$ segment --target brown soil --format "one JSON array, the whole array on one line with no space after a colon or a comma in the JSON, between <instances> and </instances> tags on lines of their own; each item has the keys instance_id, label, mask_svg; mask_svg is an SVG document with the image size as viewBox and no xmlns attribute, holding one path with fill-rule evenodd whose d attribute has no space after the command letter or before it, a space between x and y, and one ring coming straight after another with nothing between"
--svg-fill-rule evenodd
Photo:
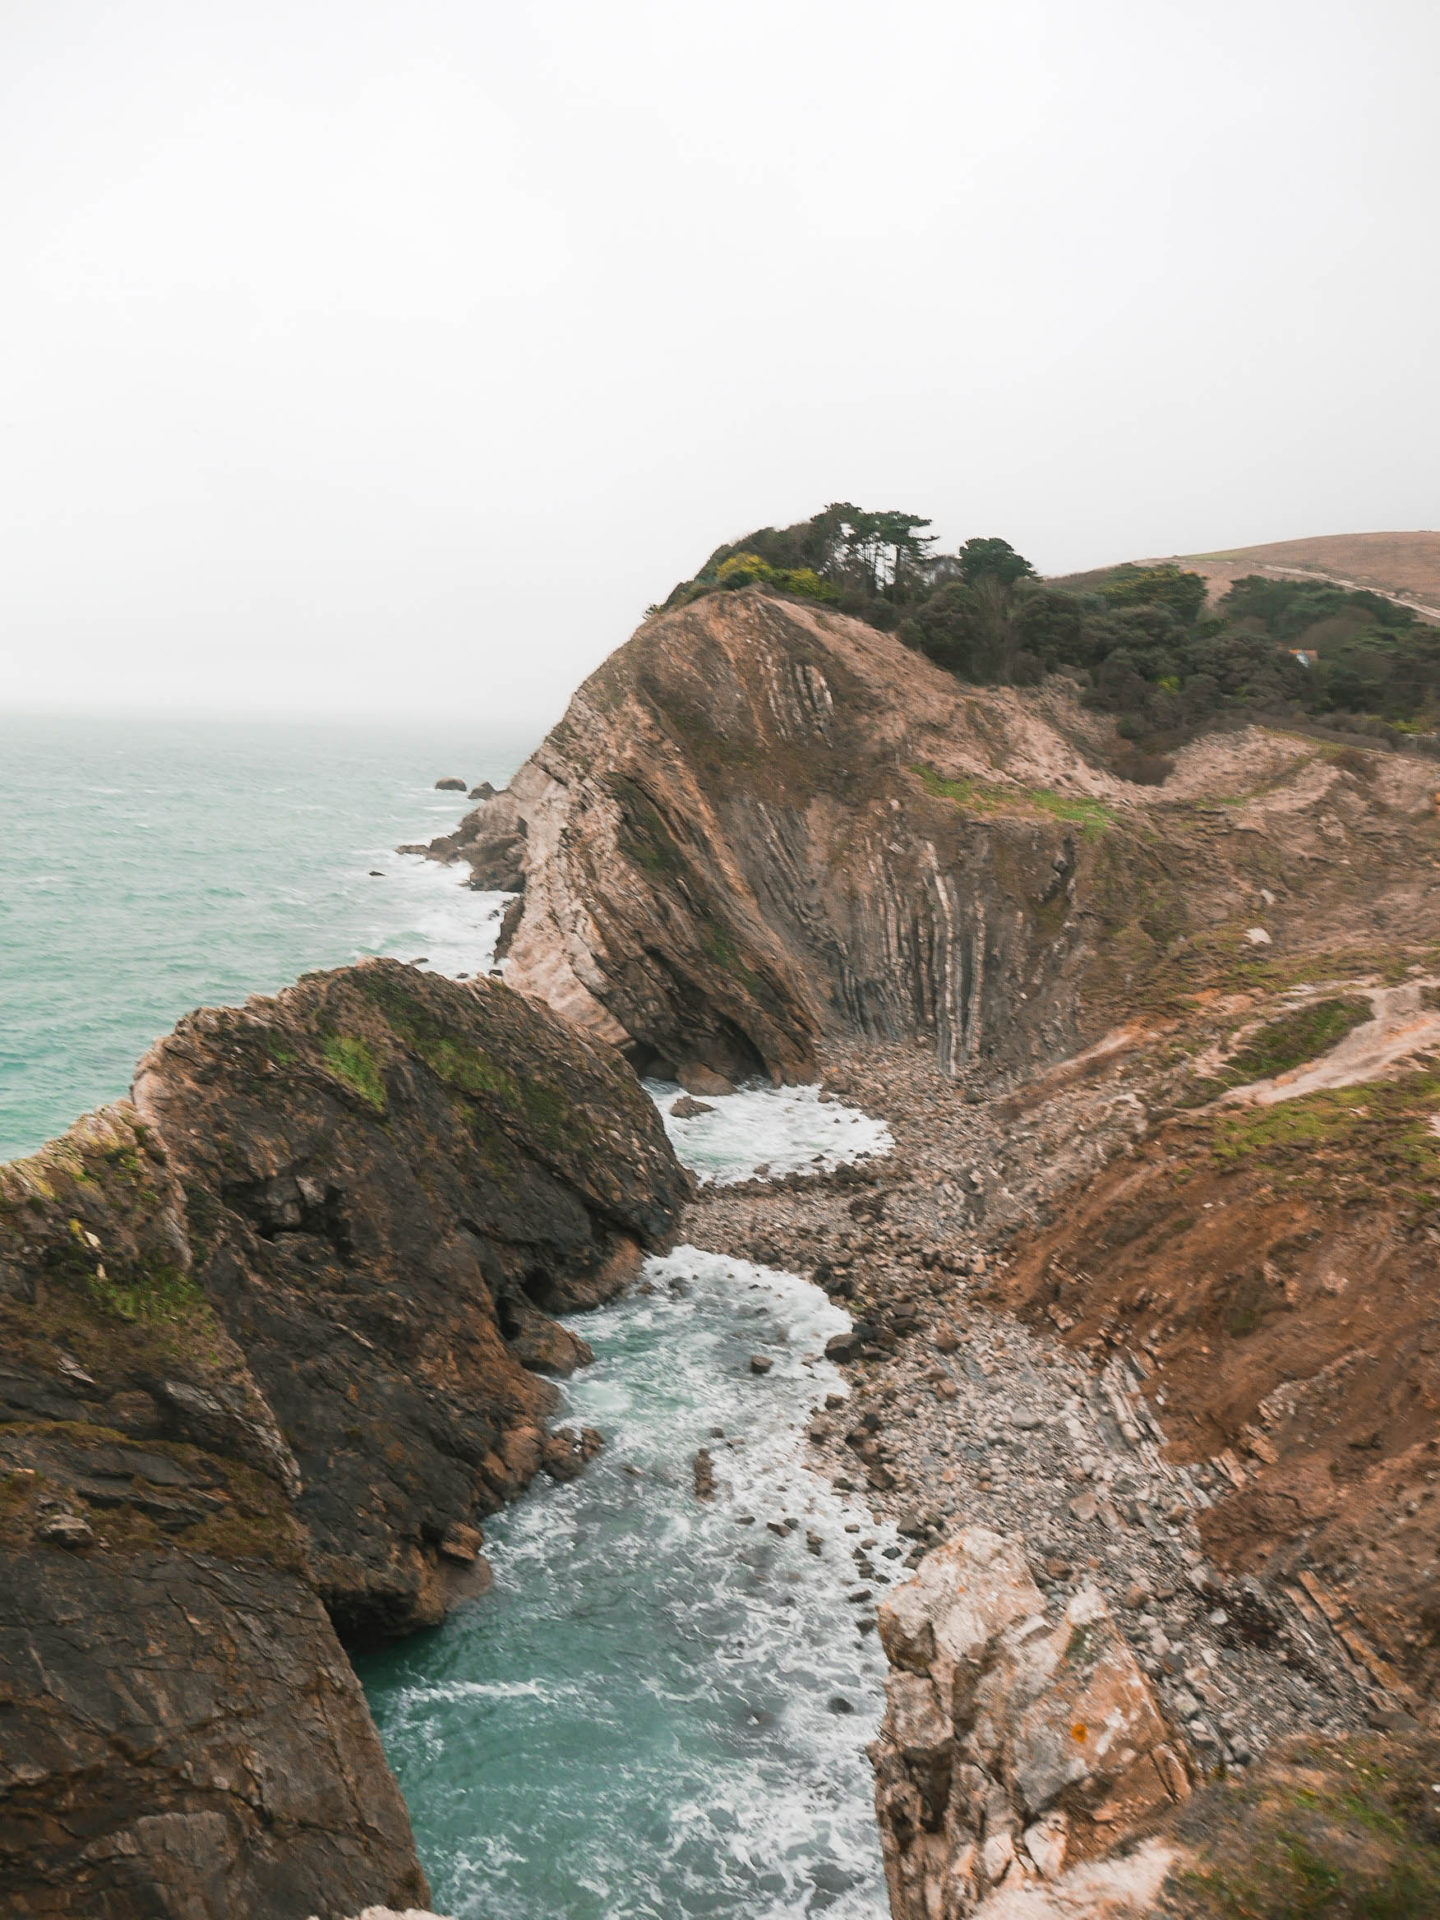
<instances>
[{"instance_id":1,"label":"brown soil","mask_svg":"<svg viewBox=\"0 0 1440 1920\"><path fill-rule=\"evenodd\" d=\"M1378 592L1440 616L1440 531L1413 531L1339 535L1280 542L1221 552L1176 556L1182 565L1203 573L1211 583L1212 598L1218 598L1234 579L1256 572L1286 577L1315 577Z\"/></svg>"},{"instance_id":2,"label":"brown soil","mask_svg":"<svg viewBox=\"0 0 1440 1920\"><path fill-rule=\"evenodd\" d=\"M1330 1603L1344 1608L1349 1628L1424 1695L1433 1693L1440 1662L1440 1612L1434 1600L1440 1525L1440 1305L1433 1282L1440 1234L1439 1156L1425 1143L1440 1096L1440 1079L1423 1067L1390 1081L1305 1096L1268 1108L1175 1116L1072 1196L1054 1225L1025 1239L1004 1282L1005 1298L1096 1355L1118 1346L1141 1355L1176 1458L1218 1462L1217 1497L1198 1522L1207 1551L1230 1571L1260 1571L1293 1584L1302 1565Z\"/></svg>"}]
</instances>

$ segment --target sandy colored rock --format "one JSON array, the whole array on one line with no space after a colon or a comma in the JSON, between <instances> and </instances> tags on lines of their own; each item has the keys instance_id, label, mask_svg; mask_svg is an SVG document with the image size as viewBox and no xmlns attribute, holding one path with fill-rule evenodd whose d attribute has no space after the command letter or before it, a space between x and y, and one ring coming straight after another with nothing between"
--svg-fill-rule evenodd
<instances>
[{"instance_id":1,"label":"sandy colored rock","mask_svg":"<svg viewBox=\"0 0 1440 1920\"><path fill-rule=\"evenodd\" d=\"M1055 1619L1017 1543L972 1526L923 1558L911 1582L888 1595L879 1608L881 1640L891 1664L885 1721L870 1754L876 1771L878 1811L893 1920L952 1920L984 1910L987 1896L1043 1879L1059 1888L1075 1864L1113 1849L1189 1793L1189 1772L1143 1674L1097 1588L1076 1591ZM1061 1903L1036 1912L1072 1911ZM1094 1913L1131 1911L1118 1905Z\"/></svg>"}]
</instances>

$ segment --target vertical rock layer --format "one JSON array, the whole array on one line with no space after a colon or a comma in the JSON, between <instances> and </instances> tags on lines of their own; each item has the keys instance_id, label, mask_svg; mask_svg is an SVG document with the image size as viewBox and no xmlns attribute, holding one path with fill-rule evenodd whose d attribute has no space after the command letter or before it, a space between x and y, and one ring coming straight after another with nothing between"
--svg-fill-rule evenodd
<instances>
[{"instance_id":1,"label":"vertical rock layer","mask_svg":"<svg viewBox=\"0 0 1440 1920\"><path fill-rule=\"evenodd\" d=\"M469 864L477 885L522 888L501 940L505 976L576 1022L696 1088L760 1072L783 1080L809 1075L823 1034L931 1043L951 1072L1029 1070L1097 1039L1141 997L1140 988L1173 944L1284 898L1289 922L1302 895L1312 935L1326 922L1342 938L1434 910L1414 881L1433 840L1432 782L1423 763L1387 756L1382 778L1348 773L1309 743L1258 732L1187 748L1164 788L1137 787L1106 769L1117 743L1112 722L1078 707L1067 682L1025 691L962 685L890 636L839 615L753 590L711 596L649 621L579 690L562 720L511 784L429 849L435 858Z\"/></svg>"}]
</instances>

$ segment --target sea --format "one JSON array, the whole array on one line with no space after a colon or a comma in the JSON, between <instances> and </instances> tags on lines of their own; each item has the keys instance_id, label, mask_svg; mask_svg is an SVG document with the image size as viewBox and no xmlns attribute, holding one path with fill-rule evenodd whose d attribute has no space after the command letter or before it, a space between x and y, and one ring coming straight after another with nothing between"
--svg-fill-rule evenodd
<instances>
[{"instance_id":1,"label":"sea","mask_svg":"<svg viewBox=\"0 0 1440 1920\"><path fill-rule=\"evenodd\" d=\"M869 1631L873 1599L900 1574L901 1542L862 1505L806 1468L804 1427L815 1409L847 1391L822 1349L847 1318L804 1278L685 1245L647 1262L637 1290L571 1323L597 1354L565 1387L565 1417L601 1428L607 1446L582 1479L563 1487L543 1483L485 1528L495 1587L440 1626L356 1663L405 1797L438 1912L458 1920L882 1920L887 1910L865 1750L883 1710L883 1659ZM86 1110L126 1093L136 1058L186 1010L277 990L303 972L385 952L457 977L487 968L506 897L469 891L459 873L393 849L450 830L470 803L433 785L442 774L503 785L536 742L523 728L0 716L0 1159L30 1152ZM679 1088L649 1083L677 1152L703 1181L818 1170L889 1151L883 1125L808 1088L746 1088L687 1120L669 1115ZM696 1499L693 1460L703 1446L714 1461L715 1498Z\"/></svg>"}]
</instances>

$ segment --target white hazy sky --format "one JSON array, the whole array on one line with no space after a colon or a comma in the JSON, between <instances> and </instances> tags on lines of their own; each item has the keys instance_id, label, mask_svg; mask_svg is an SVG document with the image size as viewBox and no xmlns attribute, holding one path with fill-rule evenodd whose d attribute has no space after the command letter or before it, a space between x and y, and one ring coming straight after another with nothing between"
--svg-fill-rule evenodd
<instances>
[{"instance_id":1,"label":"white hazy sky","mask_svg":"<svg viewBox=\"0 0 1440 1920\"><path fill-rule=\"evenodd\" d=\"M931 514L945 540L1003 533L1045 570L1322 532L1436 525L1440 3L1427 0L668 0L0 0L0 704L555 716L574 683L721 540L843 498Z\"/></svg>"}]
</instances>

